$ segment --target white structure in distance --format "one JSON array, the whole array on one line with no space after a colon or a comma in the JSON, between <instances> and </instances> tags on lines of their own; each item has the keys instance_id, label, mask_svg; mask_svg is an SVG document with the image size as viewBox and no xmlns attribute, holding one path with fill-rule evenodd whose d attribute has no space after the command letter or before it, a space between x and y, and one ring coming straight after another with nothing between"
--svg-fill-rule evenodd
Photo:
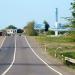
<instances>
[{"instance_id":1,"label":"white structure in distance","mask_svg":"<svg viewBox=\"0 0 75 75\"><path fill-rule=\"evenodd\" d=\"M7 35L13 35L17 33L17 29L7 29L6 31Z\"/></svg>"}]
</instances>

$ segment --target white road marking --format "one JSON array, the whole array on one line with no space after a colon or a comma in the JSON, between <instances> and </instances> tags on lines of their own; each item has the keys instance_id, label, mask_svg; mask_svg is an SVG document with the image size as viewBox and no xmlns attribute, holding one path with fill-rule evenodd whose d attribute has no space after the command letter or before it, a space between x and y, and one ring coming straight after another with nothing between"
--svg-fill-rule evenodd
<instances>
[{"instance_id":1,"label":"white road marking","mask_svg":"<svg viewBox=\"0 0 75 75\"><path fill-rule=\"evenodd\" d=\"M10 65L1 75L6 75L6 73L10 70L13 65L15 61L16 53L16 35L15 38L15 48L13 58L13 60Z\"/></svg>"},{"instance_id":2,"label":"white road marking","mask_svg":"<svg viewBox=\"0 0 75 75\"><path fill-rule=\"evenodd\" d=\"M0 49L2 47L4 42L6 38L6 36L5 36L0 46Z\"/></svg>"},{"instance_id":3,"label":"white road marking","mask_svg":"<svg viewBox=\"0 0 75 75\"><path fill-rule=\"evenodd\" d=\"M25 39L32 52L34 53L36 57L42 61L47 67L55 72L60 75L64 75L50 66L38 55L31 46L28 41L25 35Z\"/></svg>"}]
</instances>

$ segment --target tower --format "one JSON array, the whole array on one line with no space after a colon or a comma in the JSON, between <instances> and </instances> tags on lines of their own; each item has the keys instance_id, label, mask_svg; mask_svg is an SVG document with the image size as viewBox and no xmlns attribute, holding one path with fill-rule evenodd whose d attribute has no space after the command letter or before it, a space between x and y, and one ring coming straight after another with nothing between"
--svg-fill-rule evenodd
<instances>
[{"instance_id":1,"label":"tower","mask_svg":"<svg viewBox=\"0 0 75 75\"><path fill-rule=\"evenodd\" d=\"M58 29L57 31L58 25L58 8L56 8L55 16L56 14L55 19L56 17L55 27L56 31L55 29L55 36L58 36Z\"/></svg>"}]
</instances>

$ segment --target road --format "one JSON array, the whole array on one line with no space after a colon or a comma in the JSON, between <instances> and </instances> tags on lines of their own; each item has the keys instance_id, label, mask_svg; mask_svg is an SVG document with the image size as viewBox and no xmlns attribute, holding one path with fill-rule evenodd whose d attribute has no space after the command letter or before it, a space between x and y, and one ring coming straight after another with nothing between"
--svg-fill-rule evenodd
<instances>
[{"instance_id":1,"label":"road","mask_svg":"<svg viewBox=\"0 0 75 75\"><path fill-rule=\"evenodd\" d=\"M50 69L48 65L41 61L33 52L27 42L23 36L15 36L17 37L13 36L9 36L7 37L6 38L6 39L1 49L0 56L0 75L59 75L59 74L55 72L57 70L53 71L55 70ZM15 51L15 55L14 57L14 53ZM7 73L4 73L5 72Z\"/></svg>"},{"instance_id":2,"label":"road","mask_svg":"<svg viewBox=\"0 0 75 75\"><path fill-rule=\"evenodd\" d=\"M13 59L14 49L15 45L14 47L15 42L14 41L14 37L13 36L11 37L7 37L5 40L3 45L0 50L0 75L2 74L2 72L6 70L11 63Z\"/></svg>"}]
</instances>

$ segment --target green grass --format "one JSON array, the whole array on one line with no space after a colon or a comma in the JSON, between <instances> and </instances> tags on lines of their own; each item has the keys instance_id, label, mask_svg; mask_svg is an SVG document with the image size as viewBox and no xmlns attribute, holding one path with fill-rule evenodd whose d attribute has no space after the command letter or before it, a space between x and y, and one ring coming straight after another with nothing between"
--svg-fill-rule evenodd
<instances>
[{"instance_id":1,"label":"green grass","mask_svg":"<svg viewBox=\"0 0 75 75\"><path fill-rule=\"evenodd\" d=\"M58 49L56 53L57 54L57 58L61 60L62 60L62 55L61 57L62 53L64 55L63 60L65 56L66 57L69 57L75 59L75 37L67 36L53 37L48 36L44 35L42 36L36 36L35 38L42 44L46 44L47 46L47 50L48 54L54 57L55 57L55 52L58 47L61 47L62 49L63 50ZM68 65L74 68L75 68L75 65L72 66L72 64ZM62 61L65 62L65 60ZM65 63L64 62L64 64L65 64ZM66 64L67 66L67 63Z\"/></svg>"},{"instance_id":2,"label":"green grass","mask_svg":"<svg viewBox=\"0 0 75 75\"><path fill-rule=\"evenodd\" d=\"M65 52L67 53L63 53L64 57L68 57L74 59L75 59L75 52ZM70 63L72 62L66 61L64 59L64 64L71 68L75 69L75 63Z\"/></svg>"},{"instance_id":3,"label":"green grass","mask_svg":"<svg viewBox=\"0 0 75 75\"><path fill-rule=\"evenodd\" d=\"M61 37L53 37L41 36L36 37L41 41L44 42L51 42L49 43L54 42L62 43L71 42L75 42L75 38L69 37L59 36Z\"/></svg>"},{"instance_id":4,"label":"green grass","mask_svg":"<svg viewBox=\"0 0 75 75\"><path fill-rule=\"evenodd\" d=\"M47 50L48 54L54 57L55 57L55 53L56 55L56 57L60 59L62 59L62 55L63 51L60 50L60 49L56 51L56 48L48 48Z\"/></svg>"},{"instance_id":5,"label":"green grass","mask_svg":"<svg viewBox=\"0 0 75 75\"><path fill-rule=\"evenodd\" d=\"M67 52L63 53L64 56L67 57L75 59L75 52Z\"/></svg>"},{"instance_id":6,"label":"green grass","mask_svg":"<svg viewBox=\"0 0 75 75\"><path fill-rule=\"evenodd\" d=\"M55 48L47 48L47 53L48 51L49 55L54 56L55 54Z\"/></svg>"}]
</instances>

